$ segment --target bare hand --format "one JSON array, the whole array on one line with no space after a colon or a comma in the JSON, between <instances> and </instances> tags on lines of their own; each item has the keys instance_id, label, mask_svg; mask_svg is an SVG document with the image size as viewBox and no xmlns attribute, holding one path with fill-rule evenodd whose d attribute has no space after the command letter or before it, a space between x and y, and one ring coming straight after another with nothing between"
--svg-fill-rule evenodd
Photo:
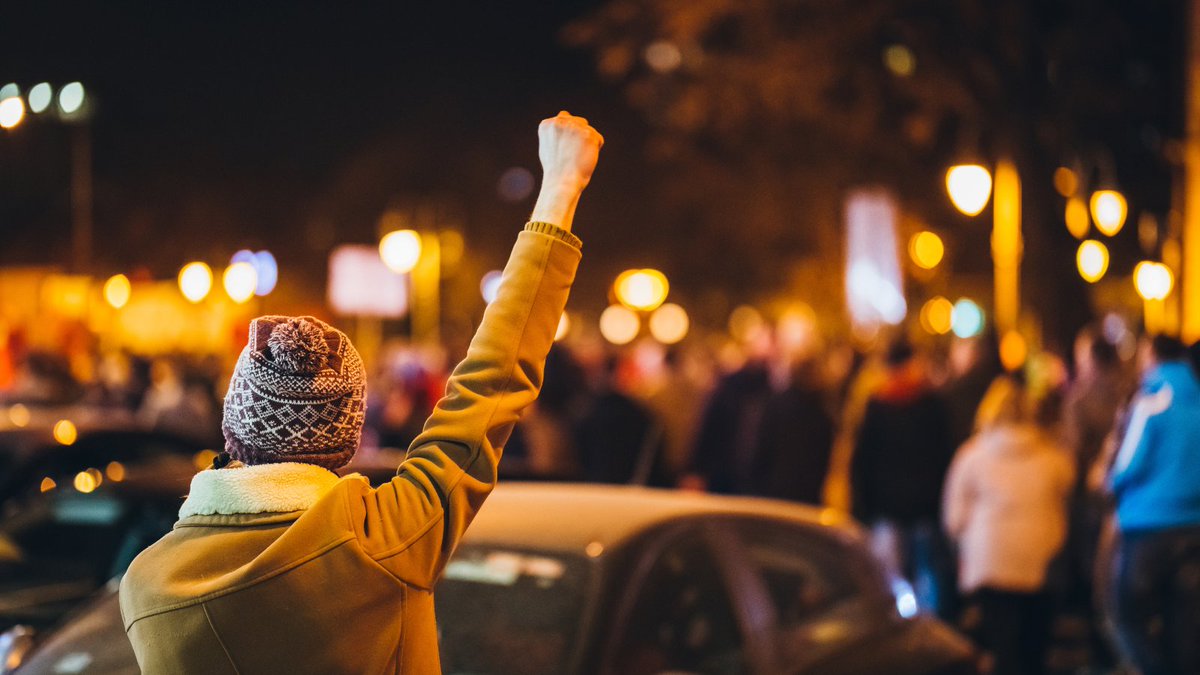
<instances>
[{"instance_id":1,"label":"bare hand","mask_svg":"<svg viewBox=\"0 0 1200 675\"><path fill-rule=\"evenodd\" d=\"M532 220L551 223L565 229L570 230L579 197L589 182L598 159L598 153L605 139L583 118L573 116L563 110L557 116L542 121L539 127L539 157L543 170L543 180L537 203L531 216Z\"/></svg>"},{"instance_id":2,"label":"bare hand","mask_svg":"<svg viewBox=\"0 0 1200 675\"><path fill-rule=\"evenodd\" d=\"M539 127L539 158L542 165L544 182L566 183L582 190L587 184L597 163L599 150L603 144L603 137L589 125L585 118L572 116L566 111L562 111L555 117L543 120Z\"/></svg>"}]
</instances>

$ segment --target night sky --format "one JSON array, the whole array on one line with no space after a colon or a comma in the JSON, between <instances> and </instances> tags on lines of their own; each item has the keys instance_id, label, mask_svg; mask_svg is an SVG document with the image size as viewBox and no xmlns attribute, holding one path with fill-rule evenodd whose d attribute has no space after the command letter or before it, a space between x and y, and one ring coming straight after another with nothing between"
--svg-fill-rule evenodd
<instances>
[{"instance_id":1,"label":"night sky","mask_svg":"<svg viewBox=\"0 0 1200 675\"><path fill-rule=\"evenodd\" d=\"M377 234L378 214L399 196L433 194L463 202L462 228L481 245L503 244L527 214L533 197L511 205L496 196L496 179L510 165L536 170L536 122L564 108L590 117L603 132L638 129L636 114L623 105L618 88L598 82L589 54L561 46L560 28L597 3L578 0L567 2L475 2L389 3L390 9L351 9L345 4L212 7L208 4L97 3L66 6L52 2L7 7L0 31L0 83L83 82L97 102L93 120L98 274L144 266L154 277L170 276L186 259L207 257L215 264L241 246L265 246L281 252L281 263L320 264L330 241L370 242ZM17 133L0 134L0 263L66 263L69 237L67 128L29 116ZM637 154L632 143L610 143L594 189L585 199L579 219L585 237L588 220L617 220L611 166ZM600 244L621 238L611 228L594 227Z\"/></svg>"},{"instance_id":2,"label":"night sky","mask_svg":"<svg viewBox=\"0 0 1200 675\"><path fill-rule=\"evenodd\" d=\"M598 308L614 273L631 266L662 266L674 279L688 271L703 278L718 261L695 247L686 209L662 219L665 193L687 194L688 178L672 176L646 159L651 129L627 103L621 85L597 77L593 53L563 46L562 27L602 6L602 0L475 2L447 1L364 7L343 3L226 3L7 3L0 18L0 84L82 81L93 98L96 245L91 273L127 272L147 278L171 278L182 263L199 258L220 266L240 247L269 248L279 256L284 280L313 295L323 292L325 258L332 244L377 241L380 215L391 206L451 205L456 215L447 222L466 233L468 247L484 269L501 264L512 236L532 207L533 196L510 203L497 195L497 179L510 166L536 170L536 123L563 108L588 117L608 138L599 168L576 221L589 253L575 296ZM0 265L69 263L69 128L31 116L14 132L0 134ZM1173 4L1156 2L1154 13L1129 5L1130 42L1111 54L1114 78L1147 73L1159 79L1158 90L1174 109L1183 99L1174 89L1181 42L1170 28ZM1156 210L1165 210L1167 180L1118 156L1118 170L1136 200L1143 176ZM1134 146L1149 133L1173 136L1180 125L1158 105L1159 126L1125 125ZM732 263L703 281L732 288L756 265L753 259ZM726 253L746 232L727 218L729 232L714 245ZM941 167L924 167L916 176L938 194ZM1116 142L1118 135L1104 128L1096 133ZM980 245L979 263L986 265L986 246Z\"/></svg>"}]
</instances>

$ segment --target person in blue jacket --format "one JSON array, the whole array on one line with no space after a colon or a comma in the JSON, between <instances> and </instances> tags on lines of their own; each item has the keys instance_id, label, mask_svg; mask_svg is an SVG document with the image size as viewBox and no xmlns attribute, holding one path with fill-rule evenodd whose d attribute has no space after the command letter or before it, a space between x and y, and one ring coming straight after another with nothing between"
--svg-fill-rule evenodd
<instances>
[{"instance_id":1,"label":"person in blue jacket","mask_svg":"<svg viewBox=\"0 0 1200 675\"><path fill-rule=\"evenodd\" d=\"M1158 336L1143 343L1139 358L1143 373L1141 386L1131 405L1125 435L1115 456L1108 483L1115 500L1120 542L1116 565L1114 604L1118 641L1127 656L1146 675L1161 673L1200 673L1200 536L1200 384L1183 345L1173 338Z\"/></svg>"}]
</instances>

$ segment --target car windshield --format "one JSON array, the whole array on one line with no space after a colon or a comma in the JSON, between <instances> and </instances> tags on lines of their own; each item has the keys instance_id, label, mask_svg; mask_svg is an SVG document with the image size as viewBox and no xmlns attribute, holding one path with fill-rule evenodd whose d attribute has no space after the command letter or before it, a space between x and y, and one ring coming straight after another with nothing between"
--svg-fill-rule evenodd
<instances>
[{"instance_id":1,"label":"car windshield","mask_svg":"<svg viewBox=\"0 0 1200 675\"><path fill-rule=\"evenodd\" d=\"M435 592L442 665L444 673L467 675L534 675L564 672L568 669L584 608L586 587L591 566L584 557L487 546L465 545L455 554Z\"/></svg>"},{"instance_id":2,"label":"car windshield","mask_svg":"<svg viewBox=\"0 0 1200 675\"><path fill-rule=\"evenodd\" d=\"M94 468L84 471L46 475L38 486L6 503L0 523L0 626L18 622L40 627L51 623L113 576L121 572L140 550L167 532L175 520L180 494L185 491L192 466L187 460L177 458L140 465L109 464L104 471Z\"/></svg>"}]
</instances>

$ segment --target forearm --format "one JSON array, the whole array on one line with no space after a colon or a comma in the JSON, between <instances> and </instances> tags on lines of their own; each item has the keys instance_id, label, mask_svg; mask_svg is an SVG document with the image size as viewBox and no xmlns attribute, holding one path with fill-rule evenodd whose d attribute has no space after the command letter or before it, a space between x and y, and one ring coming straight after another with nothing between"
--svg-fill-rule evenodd
<instances>
[{"instance_id":1,"label":"forearm","mask_svg":"<svg viewBox=\"0 0 1200 675\"><path fill-rule=\"evenodd\" d=\"M543 182L542 186L530 218L531 221L552 224L568 232L571 231L575 212L580 198L582 188L573 181L551 179Z\"/></svg>"},{"instance_id":2,"label":"forearm","mask_svg":"<svg viewBox=\"0 0 1200 675\"><path fill-rule=\"evenodd\" d=\"M446 547L451 549L495 482L501 451L522 411L537 398L542 383L544 366L581 254L573 235L543 224L531 223L518 239L505 270L497 298L491 303L464 359L450 376L445 397L439 402L399 471L426 490L441 503L445 518Z\"/></svg>"}]
</instances>

